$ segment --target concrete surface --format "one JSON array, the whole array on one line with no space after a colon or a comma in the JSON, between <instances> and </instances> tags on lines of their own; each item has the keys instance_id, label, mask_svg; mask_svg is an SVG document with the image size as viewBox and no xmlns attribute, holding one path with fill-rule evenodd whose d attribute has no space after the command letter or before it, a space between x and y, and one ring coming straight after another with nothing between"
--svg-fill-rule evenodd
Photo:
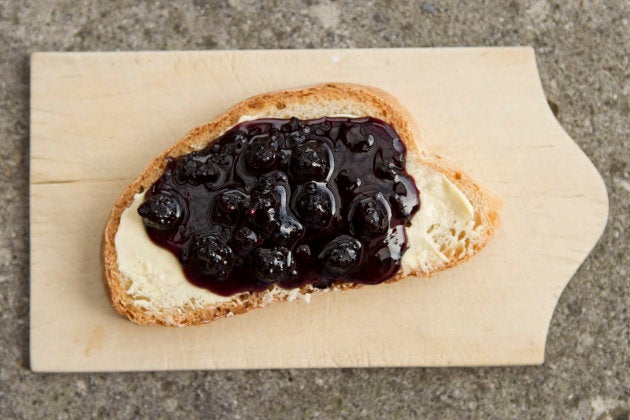
<instances>
[{"instance_id":1,"label":"concrete surface","mask_svg":"<svg viewBox=\"0 0 630 420\"><path fill-rule=\"evenodd\" d=\"M151 418L352 417L453 418L457 417L520 418L628 418L630 406L629 316L630 294L630 1L441 1L425 2L349 1L321 2L233 0L209 2L195 0L178 2L0 1L0 246L0 413L3 418L147 417ZM443 369L359 369L97 374L32 374L28 368L28 186L29 54L33 51L101 50L446 46L471 46L534 45L545 90L557 109L560 122L592 160L606 180L610 197L610 221L600 242L564 291L550 327L545 365L538 367Z\"/></svg>"}]
</instances>

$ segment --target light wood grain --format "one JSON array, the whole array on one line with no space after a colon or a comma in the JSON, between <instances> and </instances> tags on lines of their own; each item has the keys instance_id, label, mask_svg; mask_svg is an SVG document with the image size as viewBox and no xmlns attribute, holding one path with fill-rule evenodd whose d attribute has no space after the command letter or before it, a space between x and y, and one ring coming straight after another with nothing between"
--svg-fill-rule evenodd
<instances>
[{"instance_id":1,"label":"light wood grain","mask_svg":"<svg viewBox=\"0 0 630 420\"><path fill-rule=\"evenodd\" d=\"M31 369L38 371L83 371L361 366L429 366L537 364L543 361L547 328L561 292L599 237L607 220L608 202L604 184L592 164L558 124L548 108L537 73L533 51L527 48L423 49L107 53L37 53L32 56L31 145ZM151 159L194 127L208 121L242 99L258 93L327 81L344 81L377 86L395 95L415 116L423 133L420 146L433 148L459 162L473 177L503 198L502 225L495 239L473 260L430 279L417 279L314 298L311 303L289 302L204 326L187 328L141 327L115 315L101 286L99 251L102 229L117 196Z\"/></svg>"}]
</instances>

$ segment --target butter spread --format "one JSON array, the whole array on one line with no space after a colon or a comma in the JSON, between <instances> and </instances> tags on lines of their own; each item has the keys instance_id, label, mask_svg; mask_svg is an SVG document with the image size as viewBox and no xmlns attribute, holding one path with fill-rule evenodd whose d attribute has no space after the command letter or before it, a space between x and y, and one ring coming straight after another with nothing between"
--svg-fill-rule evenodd
<instances>
[{"instance_id":1,"label":"butter spread","mask_svg":"<svg viewBox=\"0 0 630 420\"><path fill-rule=\"evenodd\" d=\"M406 166L408 171L414 178L420 194L421 208L411 221L411 226L406 229L409 245L407 252L403 255L402 268L405 273L419 270L427 272L433 267L446 263L450 259L441 251L442 243L453 247L461 231L465 233L471 239L480 233L474 230L474 208L464 194L447 178L440 172L422 163L419 159L408 156ZM454 238L450 228L455 230L456 235Z\"/></svg>"},{"instance_id":2,"label":"butter spread","mask_svg":"<svg viewBox=\"0 0 630 420\"><path fill-rule=\"evenodd\" d=\"M186 303L201 305L231 301L231 297L224 297L194 286L187 280L179 263L174 255L168 251L153 244L149 238L137 209L144 199L144 193L135 195L132 203L122 214L118 231L115 240L118 257L119 270L132 282L127 292L135 298L139 306L180 306ZM408 162L407 169L414 176L421 195L421 208L412 220L412 226L406 230L409 242L409 248L402 258L402 271L407 272L419 269L425 271L440 261L448 262L448 258L439 250L439 239L430 233L432 226L446 225L459 227L467 231L473 230L474 211L469 201L457 187L440 173L417 162ZM291 301L296 298L296 294L290 294Z\"/></svg>"},{"instance_id":3,"label":"butter spread","mask_svg":"<svg viewBox=\"0 0 630 420\"><path fill-rule=\"evenodd\" d=\"M144 193L134 195L134 200L128 208L123 211L115 240L119 269L131 282L127 293L135 298L139 306L158 306L163 307L180 306L187 303L193 305L214 304L231 300L231 297L224 297L195 286L188 281L177 258L170 252L154 244L147 235L142 219L136 211L144 199Z\"/></svg>"},{"instance_id":4,"label":"butter spread","mask_svg":"<svg viewBox=\"0 0 630 420\"><path fill-rule=\"evenodd\" d=\"M275 118L274 116L270 116L250 115L246 114L241 116L237 122L237 124L248 121L251 121L262 118ZM333 114L328 116L331 117L353 118L357 118L359 117L357 115L349 114Z\"/></svg>"},{"instance_id":5,"label":"butter spread","mask_svg":"<svg viewBox=\"0 0 630 420\"><path fill-rule=\"evenodd\" d=\"M243 122L250 121L261 118L255 115L250 115L244 114L246 115L242 115L237 122L237 124L239 124Z\"/></svg>"},{"instance_id":6,"label":"butter spread","mask_svg":"<svg viewBox=\"0 0 630 420\"><path fill-rule=\"evenodd\" d=\"M177 258L171 252L154 244L147 235L142 218L138 215L137 210L144 200L144 193L135 195L132 204L123 211L115 241L120 272L127 277L130 282L127 293L133 296L139 306L152 307L180 307L186 304L193 306L202 306L232 301L235 297L224 297L194 285L188 281ZM452 227L456 233L465 232L470 238L479 232L474 231L474 209L468 199L451 181L438 171L427 166L419 159L408 155L407 170L414 178L420 192L421 208L411 221L411 226L406 229L409 247L402 259L402 273L413 271L427 271L450 260L441 249ZM239 123L262 118L255 115L244 115L239 119ZM298 297L297 290L284 291L291 301ZM349 114L339 114L333 116L353 118L357 116Z\"/></svg>"}]
</instances>

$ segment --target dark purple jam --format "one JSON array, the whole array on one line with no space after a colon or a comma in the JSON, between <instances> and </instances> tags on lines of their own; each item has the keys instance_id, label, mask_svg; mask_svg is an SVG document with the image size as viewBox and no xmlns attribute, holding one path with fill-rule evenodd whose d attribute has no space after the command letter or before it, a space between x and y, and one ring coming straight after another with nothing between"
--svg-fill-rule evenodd
<instances>
[{"instance_id":1,"label":"dark purple jam","mask_svg":"<svg viewBox=\"0 0 630 420\"><path fill-rule=\"evenodd\" d=\"M153 242L171 251L180 261L187 277L192 283L223 296L264 290L274 283L286 289L309 284L323 288L337 281L376 284L385 281L398 271L406 244L405 225L420 207L419 197L413 178L404 170L405 148L393 128L382 121L371 117L355 118L327 117L315 120L261 119L238 124L204 149L169 160L164 173L148 191L138 211Z\"/></svg>"}]
</instances>

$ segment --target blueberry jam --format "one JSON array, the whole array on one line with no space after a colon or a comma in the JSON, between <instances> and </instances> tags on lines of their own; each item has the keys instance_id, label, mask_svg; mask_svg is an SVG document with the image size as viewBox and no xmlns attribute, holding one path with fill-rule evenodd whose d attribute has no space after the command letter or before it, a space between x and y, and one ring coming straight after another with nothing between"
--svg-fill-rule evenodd
<instances>
[{"instance_id":1,"label":"blueberry jam","mask_svg":"<svg viewBox=\"0 0 630 420\"><path fill-rule=\"evenodd\" d=\"M182 265L186 276L193 284L223 296L264 290L274 283L288 289L310 284L324 288L338 280L368 284L382 283L398 271L406 246L405 225L420 207L419 196L413 178L404 170L405 148L393 128L382 121L369 117L356 118L326 117L316 120L280 119L260 119L238 124L205 148L168 161L164 174L150 188L138 210L151 241L175 254Z\"/></svg>"}]
</instances>

